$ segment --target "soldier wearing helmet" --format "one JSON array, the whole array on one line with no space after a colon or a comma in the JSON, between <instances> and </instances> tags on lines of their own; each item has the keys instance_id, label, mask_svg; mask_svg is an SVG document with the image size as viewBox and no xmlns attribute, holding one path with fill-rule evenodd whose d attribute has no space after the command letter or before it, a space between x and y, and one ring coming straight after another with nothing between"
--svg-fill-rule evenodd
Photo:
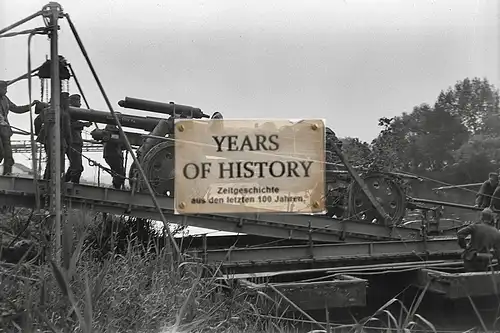
<instances>
[{"instance_id":1,"label":"soldier wearing helmet","mask_svg":"<svg viewBox=\"0 0 500 333\"><path fill-rule=\"evenodd\" d=\"M82 136L82 132L83 128L91 126L91 122L82 122L78 120L71 118L71 122L70 124L71 128L72 144L68 145L66 153L69 161L69 166L66 172L65 177L65 181L79 184L81 175L84 170L82 161L83 141ZM74 94L69 97L69 104L70 106L79 108L81 105L81 99L79 94Z\"/></svg>"},{"instance_id":2,"label":"soldier wearing helmet","mask_svg":"<svg viewBox=\"0 0 500 333\"><path fill-rule=\"evenodd\" d=\"M112 177L112 181L113 187L117 189L121 189L124 184L125 178L125 169L123 151L123 145L119 139L114 139L115 135L119 137L119 128L115 125L108 124L104 129L110 132L112 137L109 141L104 142L103 147L103 157L113 173Z\"/></svg>"},{"instance_id":3,"label":"soldier wearing helmet","mask_svg":"<svg viewBox=\"0 0 500 333\"><path fill-rule=\"evenodd\" d=\"M63 91L60 95L60 134L61 172L64 172L65 164L65 154L68 146L72 144L71 128L69 112L69 94ZM46 155L50 157L51 153L52 147L49 141L49 134L47 130L47 124L46 122L50 106L50 104L40 103L40 106L36 108L37 117L34 121L35 130L35 134L37 134L37 141L43 144ZM48 157L43 179L50 179L51 159Z\"/></svg>"},{"instance_id":4,"label":"soldier wearing helmet","mask_svg":"<svg viewBox=\"0 0 500 333\"><path fill-rule=\"evenodd\" d=\"M493 251L495 257L499 258L500 242L500 231L493 226L494 218L493 211L489 208L485 208L481 213L481 218L480 222L469 225L461 229L457 233L457 238L459 246L464 250L462 257L464 261L464 267L467 272L482 271L486 271L491 261L492 256L491 252ZM471 237L469 243L467 244L466 239L469 235Z\"/></svg>"}]
</instances>

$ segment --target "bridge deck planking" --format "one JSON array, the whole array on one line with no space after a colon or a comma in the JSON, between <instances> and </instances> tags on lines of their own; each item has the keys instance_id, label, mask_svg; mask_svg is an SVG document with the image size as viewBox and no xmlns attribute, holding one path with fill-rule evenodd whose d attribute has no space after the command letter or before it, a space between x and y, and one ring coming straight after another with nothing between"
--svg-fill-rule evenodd
<instances>
[{"instance_id":1,"label":"bridge deck planking","mask_svg":"<svg viewBox=\"0 0 500 333\"><path fill-rule=\"evenodd\" d=\"M332 219L323 216L287 214L254 214L248 213L233 215L229 214L219 215L174 215L174 199L164 196L157 196L160 206L170 222L187 225L232 232L286 238L329 242L404 239L420 239L420 233L419 229L401 228L391 228L381 225L362 222ZM159 215L148 193L133 193L128 191L77 184L65 183L61 191L66 201L71 200L72 208L93 209L97 211L141 217L159 219ZM34 189L33 180L28 178L0 176L0 193L5 201L14 204L34 205ZM47 185L45 181L39 180L40 193L45 193ZM30 195L33 199L30 203Z\"/></svg>"}]
</instances>

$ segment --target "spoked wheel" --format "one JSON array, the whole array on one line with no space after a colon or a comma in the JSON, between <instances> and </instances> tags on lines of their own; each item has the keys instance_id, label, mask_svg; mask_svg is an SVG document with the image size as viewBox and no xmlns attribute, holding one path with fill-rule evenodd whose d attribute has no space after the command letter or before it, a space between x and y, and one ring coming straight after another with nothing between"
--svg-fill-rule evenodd
<instances>
[{"instance_id":1,"label":"spoked wheel","mask_svg":"<svg viewBox=\"0 0 500 333\"><path fill-rule=\"evenodd\" d=\"M175 189L175 143L171 141L165 141L154 146L147 152L142 160L141 165L152 188L155 194L166 196L173 198ZM129 183L131 188L137 180L136 191L141 192L147 192L147 187L140 175L135 163L133 163L129 172ZM192 189L192 193L193 197L204 197L207 193L209 186L199 182L196 189Z\"/></svg>"},{"instance_id":2,"label":"spoked wheel","mask_svg":"<svg viewBox=\"0 0 500 333\"><path fill-rule=\"evenodd\" d=\"M394 225L400 224L406 212L406 196L401 186L394 181L390 176L379 173L372 173L362 178L368 189L390 217L390 221L386 221L378 212L357 182L353 181L350 186L348 195L349 217L369 223L386 224L386 223Z\"/></svg>"},{"instance_id":3,"label":"spoked wheel","mask_svg":"<svg viewBox=\"0 0 500 333\"><path fill-rule=\"evenodd\" d=\"M174 142L167 141L158 144L151 148L144 157L143 168L153 190L157 194L172 197L174 196L175 172L175 146ZM147 188L143 181L139 181L141 191L143 191Z\"/></svg>"},{"instance_id":4,"label":"spoked wheel","mask_svg":"<svg viewBox=\"0 0 500 333\"><path fill-rule=\"evenodd\" d=\"M326 203L327 214L325 214L329 217L336 216L338 218L342 218L345 213L345 202L346 194L348 189L347 185L339 183L331 182L333 183L327 183L325 203Z\"/></svg>"}]
</instances>

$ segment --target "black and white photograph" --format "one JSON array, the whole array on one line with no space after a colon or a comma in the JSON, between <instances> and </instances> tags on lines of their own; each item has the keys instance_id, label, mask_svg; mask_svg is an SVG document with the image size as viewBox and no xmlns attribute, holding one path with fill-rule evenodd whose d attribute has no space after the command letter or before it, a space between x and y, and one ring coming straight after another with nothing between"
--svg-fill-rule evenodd
<instances>
[{"instance_id":1,"label":"black and white photograph","mask_svg":"<svg viewBox=\"0 0 500 333\"><path fill-rule=\"evenodd\" d=\"M30 332L237 333L500 332L500 3L496 0L307 0L246 1L236 0L0 0L0 333Z\"/></svg>"}]
</instances>

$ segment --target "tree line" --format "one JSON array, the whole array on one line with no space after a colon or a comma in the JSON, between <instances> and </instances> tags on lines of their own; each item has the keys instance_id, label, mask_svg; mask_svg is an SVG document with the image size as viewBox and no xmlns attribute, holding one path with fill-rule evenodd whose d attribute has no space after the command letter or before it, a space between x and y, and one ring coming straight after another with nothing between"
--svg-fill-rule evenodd
<instances>
[{"instance_id":1,"label":"tree line","mask_svg":"<svg viewBox=\"0 0 500 333\"><path fill-rule=\"evenodd\" d=\"M343 150L350 161L356 165L370 165L379 169L408 172L454 184L477 183L485 180L489 172L496 171L500 166L500 94L496 87L489 83L487 78L464 78L439 93L433 105L423 103L414 107L411 113L404 113L393 118L384 117L379 119L380 133L371 143L363 142L354 137L342 138Z\"/></svg>"}]
</instances>

